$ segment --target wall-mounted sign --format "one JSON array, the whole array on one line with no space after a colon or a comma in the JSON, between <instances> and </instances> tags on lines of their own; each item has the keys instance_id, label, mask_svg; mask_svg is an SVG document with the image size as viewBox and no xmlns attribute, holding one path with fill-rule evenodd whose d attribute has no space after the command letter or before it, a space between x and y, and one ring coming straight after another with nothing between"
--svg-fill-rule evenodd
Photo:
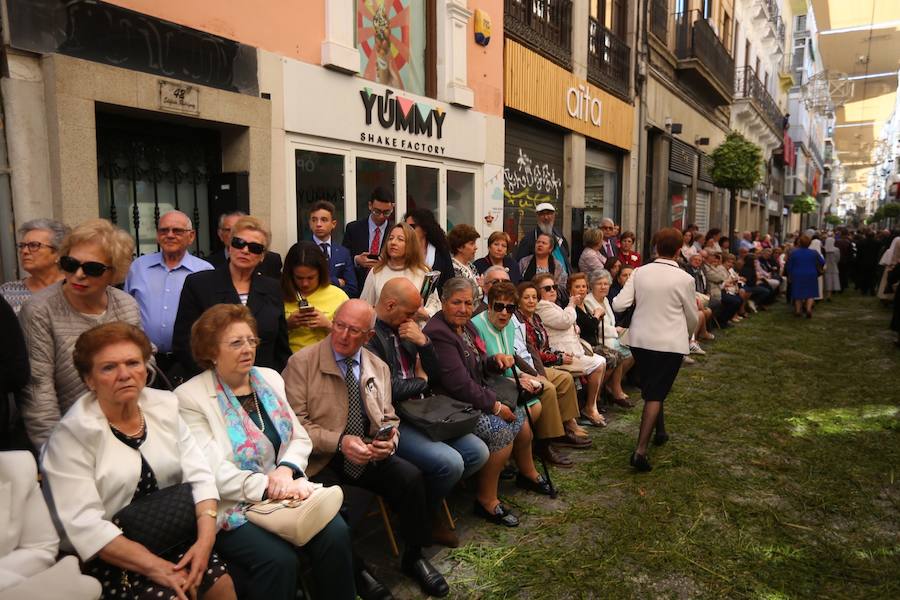
<instances>
[{"instance_id":1,"label":"wall-mounted sign","mask_svg":"<svg viewBox=\"0 0 900 600\"><path fill-rule=\"evenodd\" d=\"M177 82L172 82L164 80L159 80L159 109L187 114L198 115L200 111L199 106L199 88Z\"/></svg>"},{"instance_id":2,"label":"wall-mounted sign","mask_svg":"<svg viewBox=\"0 0 900 600\"><path fill-rule=\"evenodd\" d=\"M566 93L566 108L569 115L574 118L584 121L590 120L591 123L599 127L601 123L602 108L602 104L599 98L591 96L591 92L589 88L585 83L576 87L569 87Z\"/></svg>"},{"instance_id":3,"label":"wall-mounted sign","mask_svg":"<svg viewBox=\"0 0 900 600\"><path fill-rule=\"evenodd\" d=\"M285 131L370 145L420 155L484 163L486 149L486 116L482 113L450 105L405 91L352 77L298 61L285 60L284 79Z\"/></svg>"}]
</instances>

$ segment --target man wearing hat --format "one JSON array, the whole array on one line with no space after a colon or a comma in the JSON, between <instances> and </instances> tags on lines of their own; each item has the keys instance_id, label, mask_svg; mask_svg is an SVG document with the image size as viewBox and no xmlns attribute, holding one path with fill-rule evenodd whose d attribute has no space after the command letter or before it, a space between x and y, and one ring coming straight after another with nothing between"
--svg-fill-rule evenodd
<instances>
[{"instance_id":1,"label":"man wearing hat","mask_svg":"<svg viewBox=\"0 0 900 600\"><path fill-rule=\"evenodd\" d=\"M533 254L537 233L545 233L553 236L555 243L553 253L554 259L564 266L567 273L571 273L572 269L569 261L570 253L569 244L562 234L554 226L556 212L554 206L548 202L543 202L536 205L535 209L537 216L537 225L534 230L525 235L518 243L515 255L516 261Z\"/></svg>"}]
</instances>

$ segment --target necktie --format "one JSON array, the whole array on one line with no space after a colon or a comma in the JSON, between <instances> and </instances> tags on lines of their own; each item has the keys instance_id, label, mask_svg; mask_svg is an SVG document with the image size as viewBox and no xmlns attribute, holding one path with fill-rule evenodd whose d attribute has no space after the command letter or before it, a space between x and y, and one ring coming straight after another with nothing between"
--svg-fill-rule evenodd
<instances>
[{"instance_id":1,"label":"necktie","mask_svg":"<svg viewBox=\"0 0 900 600\"><path fill-rule=\"evenodd\" d=\"M412 376L409 365L409 361L403 348L400 344L397 336L392 336L394 341L395 348L400 363L403 379L407 379Z\"/></svg>"},{"instance_id":2,"label":"necktie","mask_svg":"<svg viewBox=\"0 0 900 600\"><path fill-rule=\"evenodd\" d=\"M321 248L326 257L330 258L330 251L329 253L330 244L324 242L320 244L320 248Z\"/></svg>"},{"instance_id":3,"label":"necktie","mask_svg":"<svg viewBox=\"0 0 900 600\"><path fill-rule=\"evenodd\" d=\"M366 432L367 420L363 410L359 382L353 371L357 361L352 358L345 358L344 362L346 366L345 380L348 396L348 414L345 435L353 435L363 438ZM357 465L346 459L343 462L343 473L353 479L360 478L367 465Z\"/></svg>"},{"instance_id":4,"label":"necktie","mask_svg":"<svg viewBox=\"0 0 900 600\"><path fill-rule=\"evenodd\" d=\"M606 247L607 257L612 257L613 255L612 247L611 242L607 240L606 243Z\"/></svg>"},{"instance_id":5,"label":"necktie","mask_svg":"<svg viewBox=\"0 0 900 600\"><path fill-rule=\"evenodd\" d=\"M372 241L369 252L371 254L380 254L381 229L377 227L376 228L372 238Z\"/></svg>"}]
</instances>

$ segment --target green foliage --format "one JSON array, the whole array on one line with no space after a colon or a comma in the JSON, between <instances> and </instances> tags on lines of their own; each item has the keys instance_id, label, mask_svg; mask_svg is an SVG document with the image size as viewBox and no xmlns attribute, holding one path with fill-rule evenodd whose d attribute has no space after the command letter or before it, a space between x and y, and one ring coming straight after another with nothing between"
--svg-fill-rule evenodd
<instances>
[{"instance_id":1,"label":"green foliage","mask_svg":"<svg viewBox=\"0 0 900 600\"><path fill-rule=\"evenodd\" d=\"M892 202L893 203L888 203L882 206L884 217L889 218L896 218L900 217L900 203Z\"/></svg>"},{"instance_id":2,"label":"green foliage","mask_svg":"<svg viewBox=\"0 0 900 600\"><path fill-rule=\"evenodd\" d=\"M843 222L841 218L835 215L827 215L825 218L825 223L835 226L839 225Z\"/></svg>"},{"instance_id":3,"label":"green foliage","mask_svg":"<svg viewBox=\"0 0 900 600\"><path fill-rule=\"evenodd\" d=\"M711 157L713 161L711 172L712 179L717 187L732 190L750 189L760 181L762 176L762 150L737 132L733 131L726 136L726 140L713 151Z\"/></svg>"},{"instance_id":4,"label":"green foliage","mask_svg":"<svg viewBox=\"0 0 900 600\"><path fill-rule=\"evenodd\" d=\"M869 223L875 223L884 220L885 216L885 208L886 207L882 206L878 208L868 220Z\"/></svg>"},{"instance_id":5,"label":"green foliage","mask_svg":"<svg viewBox=\"0 0 900 600\"><path fill-rule=\"evenodd\" d=\"M792 212L796 214L805 214L815 212L818 208L818 202L812 196L804 195L795 199L791 208Z\"/></svg>"}]
</instances>

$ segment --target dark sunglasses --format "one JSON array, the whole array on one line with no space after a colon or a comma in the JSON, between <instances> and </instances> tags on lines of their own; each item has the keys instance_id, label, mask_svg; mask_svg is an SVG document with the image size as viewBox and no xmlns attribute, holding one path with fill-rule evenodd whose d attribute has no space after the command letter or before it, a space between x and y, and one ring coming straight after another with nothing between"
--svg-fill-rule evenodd
<instances>
[{"instance_id":1,"label":"dark sunglasses","mask_svg":"<svg viewBox=\"0 0 900 600\"><path fill-rule=\"evenodd\" d=\"M74 275L80 268L85 275L91 277L100 277L108 270L112 270L112 267L99 262L92 261L82 262L70 256L68 255L60 257L59 262L60 267L63 271Z\"/></svg>"},{"instance_id":2,"label":"dark sunglasses","mask_svg":"<svg viewBox=\"0 0 900 600\"><path fill-rule=\"evenodd\" d=\"M540 289L546 292L548 292L552 291L556 289L556 285L545 285L547 286L542 286Z\"/></svg>"},{"instance_id":3,"label":"dark sunglasses","mask_svg":"<svg viewBox=\"0 0 900 600\"><path fill-rule=\"evenodd\" d=\"M517 307L517 305L512 303L508 304L499 302L494 302L492 308L493 306L493 311L499 313L504 311L510 314L513 314Z\"/></svg>"},{"instance_id":4,"label":"dark sunglasses","mask_svg":"<svg viewBox=\"0 0 900 600\"><path fill-rule=\"evenodd\" d=\"M265 251L265 247L263 244L255 242L249 242L239 237L232 237L230 244L233 248L240 250L246 247L251 254L262 255Z\"/></svg>"}]
</instances>

